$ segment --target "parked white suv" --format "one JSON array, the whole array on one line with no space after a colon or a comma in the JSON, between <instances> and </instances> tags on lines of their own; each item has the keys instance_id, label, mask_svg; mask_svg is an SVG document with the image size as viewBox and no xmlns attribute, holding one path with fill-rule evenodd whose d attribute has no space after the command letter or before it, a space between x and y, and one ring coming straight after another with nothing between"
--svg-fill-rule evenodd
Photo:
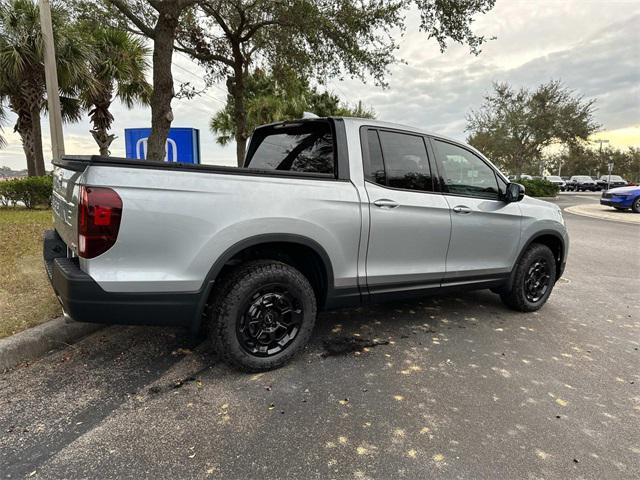
<instances>
[{"instance_id":1,"label":"parked white suv","mask_svg":"<svg viewBox=\"0 0 640 480\"><path fill-rule=\"evenodd\" d=\"M280 366L303 348L312 333L317 310L446 292L455 289L493 289L509 307L528 313L543 306L564 269L569 243L560 209L556 205L524 196L524 187L510 182L479 152L464 144L414 128L365 119L329 118L283 122L257 128L252 137L244 168L197 165L95 157L65 157L55 165L53 205L55 229L45 236L44 253L48 274L66 313L76 321L185 326L197 332L206 326L218 350L228 362L246 370L264 370Z\"/></svg>"}]
</instances>

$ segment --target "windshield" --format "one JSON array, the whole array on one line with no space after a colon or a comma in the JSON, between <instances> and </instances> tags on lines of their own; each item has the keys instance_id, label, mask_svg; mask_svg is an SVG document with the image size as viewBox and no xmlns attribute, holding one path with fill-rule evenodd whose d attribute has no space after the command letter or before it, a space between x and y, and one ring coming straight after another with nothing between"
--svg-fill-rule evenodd
<instances>
[{"instance_id":1,"label":"windshield","mask_svg":"<svg viewBox=\"0 0 640 480\"><path fill-rule=\"evenodd\" d=\"M558 176L547 176L546 179L550 181L562 181L562 179Z\"/></svg>"},{"instance_id":2,"label":"windshield","mask_svg":"<svg viewBox=\"0 0 640 480\"><path fill-rule=\"evenodd\" d=\"M575 176L574 179L580 181L593 181L593 179L591 177L587 176Z\"/></svg>"},{"instance_id":3,"label":"windshield","mask_svg":"<svg viewBox=\"0 0 640 480\"><path fill-rule=\"evenodd\" d=\"M603 175L602 177L601 175L601 180L603 180L607 181L608 177L610 180L608 181L623 181L622 177L617 175L610 175L612 176Z\"/></svg>"}]
</instances>

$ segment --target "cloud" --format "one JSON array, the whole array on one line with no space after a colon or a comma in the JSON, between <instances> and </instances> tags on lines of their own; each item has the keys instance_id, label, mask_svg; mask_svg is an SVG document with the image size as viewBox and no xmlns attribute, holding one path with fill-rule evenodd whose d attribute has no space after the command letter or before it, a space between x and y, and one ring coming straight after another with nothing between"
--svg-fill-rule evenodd
<instances>
[{"instance_id":1,"label":"cloud","mask_svg":"<svg viewBox=\"0 0 640 480\"><path fill-rule=\"evenodd\" d=\"M596 120L607 129L619 129L637 124L640 117L640 69L638 62L640 55L640 37L637 26L640 21L640 14L624 19L592 33L590 37L578 42L568 42L563 49L550 45L551 50L531 59L522 37L520 47L528 60L520 63L513 59L507 62L495 51L500 39L490 46L494 53L484 53L477 57L459 57L461 47L454 48L453 56L463 59L456 65L446 55L435 56L429 51L411 60L410 65L394 68L389 90L371 92L346 81L339 89L351 98L359 98L376 109L379 117L391 121L414 125L461 139L465 137L466 114L473 108L479 107L485 94L491 90L492 82L507 82L517 87L533 88L552 79L559 79L578 94L596 100ZM546 48L544 44L535 46L536 51ZM535 38L535 31L528 34ZM512 47L507 45L507 54Z\"/></svg>"}]
</instances>

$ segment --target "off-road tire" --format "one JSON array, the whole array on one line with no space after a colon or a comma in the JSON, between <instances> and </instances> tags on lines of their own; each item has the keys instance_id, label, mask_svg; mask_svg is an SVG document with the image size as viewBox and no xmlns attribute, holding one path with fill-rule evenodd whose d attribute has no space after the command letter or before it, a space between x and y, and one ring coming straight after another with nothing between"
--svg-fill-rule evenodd
<instances>
[{"instance_id":1,"label":"off-road tire","mask_svg":"<svg viewBox=\"0 0 640 480\"><path fill-rule=\"evenodd\" d=\"M513 283L510 290L504 292L500 294L501 299L505 305L514 310L524 312L532 312L541 308L546 302L552 290L556 280L556 261L552 252L547 246L541 244L534 243L528 249L521 258L516 267ZM530 267L540 259L545 260L549 270L550 283L546 291L540 299L534 302L528 300L525 291L525 283Z\"/></svg>"},{"instance_id":2,"label":"off-road tire","mask_svg":"<svg viewBox=\"0 0 640 480\"><path fill-rule=\"evenodd\" d=\"M209 337L215 350L224 362L231 366L247 372L259 372L279 368L304 349L310 338L316 320L317 310L315 293L308 280L302 273L290 265L273 260L256 260L242 264L226 275L214 290L209 325ZM262 286L273 282L285 285L301 303L303 315L299 330L291 343L282 351L272 356L262 357L253 355L243 348L236 329L243 313L241 310L253 293Z\"/></svg>"}]
</instances>

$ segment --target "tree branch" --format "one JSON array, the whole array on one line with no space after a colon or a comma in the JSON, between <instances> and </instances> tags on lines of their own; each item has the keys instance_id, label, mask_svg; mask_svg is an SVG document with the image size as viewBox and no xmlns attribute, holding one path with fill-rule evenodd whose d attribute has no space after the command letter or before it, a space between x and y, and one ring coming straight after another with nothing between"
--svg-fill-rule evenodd
<instances>
[{"instance_id":1,"label":"tree branch","mask_svg":"<svg viewBox=\"0 0 640 480\"><path fill-rule=\"evenodd\" d=\"M214 61L223 63L229 66L233 67L234 63L232 60L220 55L209 52L205 53L197 51L197 50L190 47L186 46L178 40L177 41L178 44L174 46L174 49L181 52L186 54L197 60L205 62L209 62Z\"/></svg>"},{"instance_id":2,"label":"tree branch","mask_svg":"<svg viewBox=\"0 0 640 480\"><path fill-rule=\"evenodd\" d=\"M287 26L287 24L283 22L276 20L268 20L249 25L248 26L248 30L245 34L240 37L240 42L246 41L252 37L256 32L262 28L273 25Z\"/></svg>"},{"instance_id":3,"label":"tree branch","mask_svg":"<svg viewBox=\"0 0 640 480\"><path fill-rule=\"evenodd\" d=\"M148 25L141 19L136 15L134 14L125 1L121 0L107 0L107 2L114 6L118 10L139 29L141 33L150 38L153 39L155 35L154 29Z\"/></svg>"},{"instance_id":4,"label":"tree branch","mask_svg":"<svg viewBox=\"0 0 640 480\"><path fill-rule=\"evenodd\" d=\"M200 4L201 8L207 13L211 15L216 21L222 29L226 35L230 38L234 38L234 33L226 23L224 19L216 8L212 8L212 6L205 2Z\"/></svg>"}]
</instances>

